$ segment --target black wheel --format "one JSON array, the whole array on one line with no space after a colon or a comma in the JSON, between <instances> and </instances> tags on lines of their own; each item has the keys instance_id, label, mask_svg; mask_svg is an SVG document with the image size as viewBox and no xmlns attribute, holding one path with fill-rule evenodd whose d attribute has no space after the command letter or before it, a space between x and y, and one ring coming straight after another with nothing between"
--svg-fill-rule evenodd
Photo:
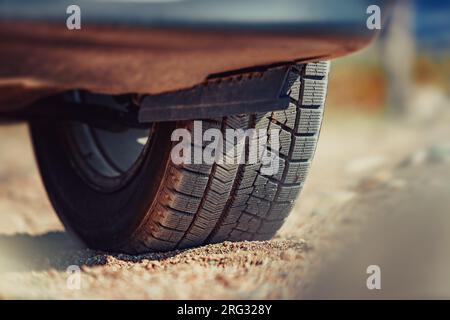
<instances>
[{"instance_id":1,"label":"black wheel","mask_svg":"<svg viewBox=\"0 0 450 320\"><path fill-rule=\"evenodd\" d=\"M194 121L164 122L156 123L147 129L124 129L113 132L94 128L82 123L65 123L31 122L30 127L36 156L44 183L53 206L67 229L74 233L91 247L110 251L137 252L171 250L224 241L259 240L270 239L282 225L303 185L314 154L321 125L329 64L324 62L299 65L300 93L287 110L264 113L203 120L203 131L214 127L225 133L226 129L245 129L249 128L275 130L279 133L280 140L278 173L266 176L262 171L263 163L209 164L173 164L170 154L175 142L170 141L173 129L182 128L193 131ZM237 142L224 141L238 150L249 140ZM270 140L268 135L256 137L265 140L270 149ZM205 149L206 145L193 145L194 148Z\"/></svg>"}]
</instances>

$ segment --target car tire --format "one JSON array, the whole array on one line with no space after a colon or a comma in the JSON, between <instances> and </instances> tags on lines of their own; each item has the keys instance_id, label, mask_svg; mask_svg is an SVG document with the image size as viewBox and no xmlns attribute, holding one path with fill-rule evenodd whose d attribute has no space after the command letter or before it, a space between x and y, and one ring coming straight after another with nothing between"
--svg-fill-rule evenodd
<instances>
[{"instance_id":1,"label":"car tire","mask_svg":"<svg viewBox=\"0 0 450 320\"><path fill-rule=\"evenodd\" d=\"M279 172L269 177L261 172L262 163L212 164L173 164L170 154L174 143L170 137L175 128L183 128L193 132L194 121L163 122L154 124L150 130L151 136L130 168L121 173L108 175L113 169L108 167L107 178L102 178L102 173L85 174L98 162L107 161L86 151L74 151L78 140L87 139L81 133L86 127L74 127L66 122L54 123L38 120L29 123L36 157L44 184L52 204L65 227L92 248L115 252L138 253L153 251L166 251L225 241L264 240L272 238L285 221L303 185L314 155L322 121L329 65L328 61L297 65L300 92L297 99L293 99L287 110L256 114L245 114L215 119L203 119L203 131L213 127L222 131L229 129L262 129L277 130L280 138L279 159ZM81 134L81 138L68 138L68 132ZM87 149L91 145L84 141L78 149ZM118 157L122 156L121 150L116 148ZM269 140L267 135L256 138ZM97 181L103 188L92 182ZM205 149L203 145L194 147ZM238 142L233 148L240 147Z\"/></svg>"}]
</instances>

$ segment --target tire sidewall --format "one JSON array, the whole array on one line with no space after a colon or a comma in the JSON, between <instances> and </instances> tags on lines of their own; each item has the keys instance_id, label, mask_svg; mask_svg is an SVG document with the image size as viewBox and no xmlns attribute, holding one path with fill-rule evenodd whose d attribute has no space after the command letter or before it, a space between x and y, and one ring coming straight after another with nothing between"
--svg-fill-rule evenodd
<instances>
[{"instance_id":1,"label":"tire sidewall","mask_svg":"<svg viewBox=\"0 0 450 320\"><path fill-rule=\"evenodd\" d=\"M57 213L67 230L84 240L88 246L100 249L120 248L130 238L133 233L151 213L154 201L157 197L161 182L164 178L170 157L171 144L170 135L175 126L173 123L159 123L155 129L154 136L141 164L130 181L122 189L109 193L99 192L93 188L79 175L74 166L69 150L65 144L63 131L64 123L55 124L40 121L30 123L30 131L36 158L43 182L51 202Z\"/></svg>"}]
</instances>

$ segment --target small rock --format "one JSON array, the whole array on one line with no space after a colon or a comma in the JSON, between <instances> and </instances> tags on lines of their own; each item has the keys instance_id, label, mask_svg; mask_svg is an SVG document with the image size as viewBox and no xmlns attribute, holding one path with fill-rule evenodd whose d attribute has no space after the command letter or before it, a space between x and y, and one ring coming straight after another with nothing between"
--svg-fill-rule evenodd
<instances>
[{"instance_id":1,"label":"small rock","mask_svg":"<svg viewBox=\"0 0 450 320\"><path fill-rule=\"evenodd\" d=\"M422 165L426 163L450 163L450 144L436 144L425 150L419 150L414 153L403 161L400 166L404 167Z\"/></svg>"},{"instance_id":2,"label":"small rock","mask_svg":"<svg viewBox=\"0 0 450 320\"><path fill-rule=\"evenodd\" d=\"M317 207L315 208L311 211L311 216L324 215L329 212L329 208L325 207Z\"/></svg>"},{"instance_id":3,"label":"small rock","mask_svg":"<svg viewBox=\"0 0 450 320\"><path fill-rule=\"evenodd\" d=\"M219 273L219 274L216 275L215 279L225 287L230 287L230 281L223 275Z\"/></svg>"},{"instance_id":4,"label":"small rock","mask_svg":"<svg viewBox=\"0 0 450 320\"><path fill-rule=\"evenodd\" d=\"M367 157L353 160L347 165L345 169L348 173L357 174L358 174L374 170L381 167L386 161L385 157L379 156L373 156L371 157Z\"/></svg>"},{"instance_id":5,"label":"small rock","mask_svg":"<svg viewBox=\"0 0 450 320\"><path fill-rule=\"evenodd\" d=\"M357 187L357 190L362 191L369 191L374 189L378 186L384 183L388 183L392 178L392 172L385 170L379 172L372 176L362 179L359 183Z\"/></svg>"},{"instance_id":6,"label":"small rock","mask_svg":"<svg viewBox=\"0 0 450 320\"><path fill-rule=\"evenodd\" d=\"M58 276L58 271L56 269L52 268L50 268L47 273L48 273L48 275L49 277L54 278Z\"/></svg>"},{"instance_id":7,"label":"small rock","mask_svg":"<svg viewBox=\"0 0 450 320\"><path fill-rule=\"evenodd\" d=\"M407 182L405 180L401 179L394 179L388 183L388 186L392 188L392 189L399 190L403 189L407 186Z\"/></svg>"},{"instance_id":8,"label":"small rock","mask_svg":"<svg viewBox=\"0 0 450 320\"><path fill-rule=\"evenodd\" d=\"M400 164L401 167L405 167L414 166L420 165L426 162L427 158L427 151L425 150L419 150L417 151L407 158L402 162Z\"/></svg>"},{"instance_id":9,"label":"small rock","mask_svg":"<svg viewBox=\"0 0 450 320\"><path fill-rule=\"evenodd\" d=\"M354 198L356 194L355 192L347 191L339 191L341 192L336 192L332 193L333 202L338 204L342 204L346 203Z\"/></svg>"},{"instance_id":10,"label":"small rock","mask_svg":"<svg viewBox=\"0 0 450 320\"><path fill-rule=\"evenodd\" d=\"M437 163L450 163L450 144L439 144L431 147L428 151L428 159L430 162Z\"/></svg>"},{"instance_id":11,"label":"small rock","mask_svg":"<svg viewBox=\"0 0 450 320\"><path fill-rule=\"evenodd\" d=\"M291 261L295 260L297 255L295 251L291 249L289 249L287 250L282 252L280 256L281 259L285 261Z\"/></svg>"}]
</instances>

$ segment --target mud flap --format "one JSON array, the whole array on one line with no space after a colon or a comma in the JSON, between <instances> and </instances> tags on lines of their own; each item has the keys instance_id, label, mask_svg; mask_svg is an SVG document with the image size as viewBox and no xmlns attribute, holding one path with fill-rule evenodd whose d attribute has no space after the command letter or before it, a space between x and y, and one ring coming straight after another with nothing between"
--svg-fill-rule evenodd
<instances>
[{"instance_id":1,"label":"mud flap","mask_svg":"<svg viewBox=\"0 0 450 320\"><path fill-rule=\"evenodd\" d=\"M300 67L295 65L278 67L261 72L248 73L207 80L203 83L188 89L154 95L147 95L141 98L138 120L141 123L164 121L186 120L229 116L239 114L247 114L288 109L291 99L298 99L300 87Z\"/></svg>"}]
</instances>

